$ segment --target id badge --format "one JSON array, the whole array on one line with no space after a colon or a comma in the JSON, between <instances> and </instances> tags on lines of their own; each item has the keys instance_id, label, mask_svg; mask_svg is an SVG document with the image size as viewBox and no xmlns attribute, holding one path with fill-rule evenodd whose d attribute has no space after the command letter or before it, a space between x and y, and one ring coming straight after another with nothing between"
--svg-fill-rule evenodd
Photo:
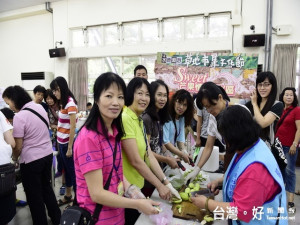
<instances>
[{"instance_id":1,"label":"id badge","mask_svg":"<svg viewBox=\"0 0 300 225\"><path fill-rule=\"evenodd\" d=\"M124 188L123 183L121 180L120 183L118 185L118 194L119 196L123 196L124 194Z\"/></svg>"}]
</instances>

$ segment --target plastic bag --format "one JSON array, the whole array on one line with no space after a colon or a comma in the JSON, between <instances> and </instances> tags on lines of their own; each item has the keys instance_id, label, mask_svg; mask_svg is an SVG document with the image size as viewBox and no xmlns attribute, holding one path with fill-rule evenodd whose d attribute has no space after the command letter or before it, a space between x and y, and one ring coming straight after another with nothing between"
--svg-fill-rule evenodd
<instances>
[{"instance_id":1,"label":"plastic bag","mask_svg":"<svg viewBox=\"0 0 300 225\"><path fill-rule=\"evenodd\" d=\"M153 223L155 223L157 225L167 225L167 224L172 222L173 215L172 206L161 202L160 207L163 210L158 214L150 215L149 217Z\"/></svg>"}]
</instances>

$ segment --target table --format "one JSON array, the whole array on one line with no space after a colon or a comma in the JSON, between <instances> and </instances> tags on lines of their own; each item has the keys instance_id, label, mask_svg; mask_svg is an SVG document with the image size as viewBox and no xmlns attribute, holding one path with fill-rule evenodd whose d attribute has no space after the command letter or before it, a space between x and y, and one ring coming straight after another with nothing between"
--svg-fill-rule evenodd
<instances>
[{"instance_id":1,"label":"table","mask_svg":"<svg viewBox=\"0 0 300 225\"><path fill-rule=\"evenodd\" d=\"M186 220L175 218L173 216L173 219L171 223L168 224L171 225L201 225L200 222L198 222L190 220ZM145 215L146 214L141 214L135 224L136 225L153 225L154 223L150 220L149 216ZM170 205L172 204L167 201L163 200L159 197L159 194L156 188L151 197L152 200ZM208 173L211 180L214 180L220 177L223 174L213 173ZM228 224L226 220L220 221L222 220L218 220L214 221L213 225L226 225ZM222 201L222 192L221 190L217 196L215 196L215 200L220 201Z\"/></svg>"}]
</instances>

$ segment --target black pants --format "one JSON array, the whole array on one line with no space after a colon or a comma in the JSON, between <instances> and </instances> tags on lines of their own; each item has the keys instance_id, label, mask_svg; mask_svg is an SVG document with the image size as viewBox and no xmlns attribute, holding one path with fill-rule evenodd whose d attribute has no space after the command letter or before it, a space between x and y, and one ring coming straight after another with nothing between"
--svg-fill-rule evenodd
<instances>
[{"instance_id":1,"label":"black pants","mask_svg":"<svg viewBox=\"0 0 300 225\"><path fill-rule=\"evenodd\" d=\"M24 163L20 164L20 169L22 178L22 182L26 196L28 204L30 209L33 222L33 225L48 225L45 207L46 204L49 217L54 225L58 225L60 222L61 212L57 204L56 198L53 190L51 184L51 171L53 155L51 154L45 157L26 164Z\"/></svg>"}]
</instances>

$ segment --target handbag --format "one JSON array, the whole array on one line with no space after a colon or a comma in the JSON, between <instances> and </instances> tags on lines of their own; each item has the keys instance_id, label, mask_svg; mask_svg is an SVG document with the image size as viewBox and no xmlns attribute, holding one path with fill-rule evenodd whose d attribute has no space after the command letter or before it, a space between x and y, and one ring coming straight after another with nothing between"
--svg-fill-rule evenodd
<instances>
[{"instance_id":1,"label":"handbag","mask_svg":"<svg viewBox=\"0 0 300 225\"><path fill-rule=\"evenodd\" d=\"M16 186L15 169L15 165L11 163L7 163L0 166L0 197L2 197L8 195L13 192L16 191Z\"/></svg>"},{"instance_id":2,"label":"handbag","mask_svg":"<svg viewBox=\"0 0 300 225\"><path fill-rule=\"evenodd\" d=\"M275 158L280 169L282 174L283 174L284 171L287 165L287 160L284 153L281 142L280 141L278 137L276 137L273 144L271 146L271 151L274 157Z\"/></svg>"},{"instance_id":3,"label":"handbag","mask_svg":"<svg viewBox=\"0 0 300 225\"><path fill-rule=\"evenodd\" d=\"M271 145L271 149L272 153L274 156L280 169L282 174L283 174L287 165L287 160L284 153L282 145L278 137L276 137L273 144ZM279 120L275 130L275 136L279 128L283 123L284 119L288 116L287 115L295 108L291 109Z\"/></svg>"},{"instance_id":4,"label":"handbag","mask_svg":"<svg viewBox=\"0 0 300 225\"><path fill-rule=\"evenodd\" d=\"M64 211L61 216L60 224L65 225L94 225L98 221L99 215L102 209L103 205L97 203L94 211L93 215L87 210L77 205L74 205L69 207L65 210ZM111 172L110 171L109 177L104 187L105 190L108 190L112 176L112 174L114 167L113 165L112 167ZM114 165L117 149L117 141L115 141L115 146L113 156L113 164Z\"/></svg>"}]
</instances>

